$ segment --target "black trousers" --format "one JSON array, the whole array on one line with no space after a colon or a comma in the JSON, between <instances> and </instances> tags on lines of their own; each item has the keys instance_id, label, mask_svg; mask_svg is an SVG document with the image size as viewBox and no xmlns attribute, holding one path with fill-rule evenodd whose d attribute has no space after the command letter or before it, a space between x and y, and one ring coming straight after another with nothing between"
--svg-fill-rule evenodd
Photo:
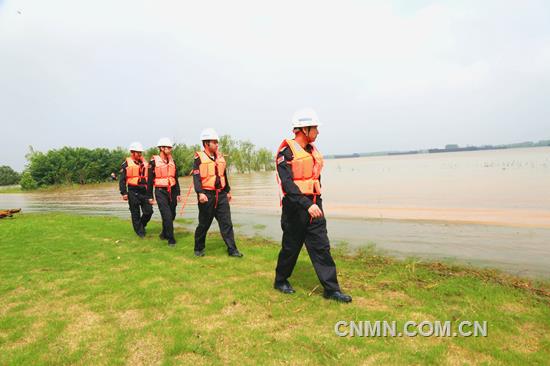
<instances>
[{"instance_id":1,"label":"black trousers","mask_svg":"<svg viewBox=\"0 0 550 366\"><path fill-rule=\"evenodd\" d=\"M231 253L237 249L235 242L229 202L227 193L222 191L218 193L218 201L216 206L216 195L215 191L205 191L205 193L208 198L208 202L198 204L199 213L198 217L199 223L195 231L195 251L199 251L205 249L205 244L206 236L214 218L217 220L222 237L228 249L228 252Z\"/></svg>"},{"instance_id":2,"label":"black trousers","mask_svg":"<svg viewBox=\"0 0 550 366\"><path fill-rule=\"evenodd\" d=\"M163 235L166 239L170 240L174 240L174 234L173 221L175 220L176 216L177 196L174 191L171 191L169 195L168 190L161 188L155 188L155 196L161 216L162 220L162 230L161 235Z\"/></svg>"},{"instance_id":3,"label":"black trousers","mask_svg":"<svg viewBox=\"0 0 550 366\"><path fill-rule=\"evenodd\" d=\"M281 221L281 225L283 232L282 243L282 247L278 257L275 282L281 282L286 281L291 275L295 266L302 247L304 243L318 278L325 290L330 291L339 291L340 289L337 278L336 267L335 263L330 252L330 245L326 225L326 219L323 217L312 220L307 210L297 204L292 203L285 197L283 203ZM317 205L322 209L322 201L320 197L317 200Z\"/></svg>"},{"instance_id":4,"label":"black trousers","mask_svg":"<svg viewBox=\"0 0 550 366\"><path fill-rule=\"evenodd\" d=\"M147 224L150 220L153 214L153 210L152 206L149 202L145 189L134 188L130 187L128 190L128 201L129 209L131 213L131 217L134 230L138 235L145 235L145 228Z\"/></svg>"}]
</instances>

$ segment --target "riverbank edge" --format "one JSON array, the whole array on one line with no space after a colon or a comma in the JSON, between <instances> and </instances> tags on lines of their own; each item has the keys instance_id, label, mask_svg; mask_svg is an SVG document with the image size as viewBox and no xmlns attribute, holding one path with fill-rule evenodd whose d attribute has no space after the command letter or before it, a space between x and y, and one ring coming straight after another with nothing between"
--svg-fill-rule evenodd
<instances>
[{"instance_id":1,"label":"riverbank edge","mask_svg":"<svg viewBox=\"0 0 550 366\"><path fill-rule=\"evenodd\" d=\"M111 181L107 182L85 184L75 184L77 183L69 184L53 185L41 187L34 189L30 190L26 190L22 189L20 185L12 186L0 187L0 194L11 194L18 193L16 194L39 193L43 193L60 192L76 190L84 188L96 188L105 186L118 185L118 181Z\"/></svg>"},{"instance_id":2,"label":"riverbank edge","mask_svg":"<svg viewBox=\"0 0 550 366\"><path fill-rule=\"evenodd\" d=\"M331 247L331 251L337 263L343 263L357 261L380 264L395 265L401 265L413 274L418 269L422 269L444 277L472 277L487 283L492 283L524 291L536 297L550 306L550 280L539 278L532 278L513 275L496 268L461 263L457 264L441 260L422 259L414 256L398 257L393 256L377 248L375 243L365 247L357 248L350 248L345 242ZM244 241L253 245L267 245L271 247L279 247L280 243L257 233L252 236L240 234L235 236L238 241ZM11 218L7 218L2 220L17 220L17 216L43 217L52 215L58 218L79 216L88 217L99 217L94 215L87 215L64 213L21 213ZM192 235L192 231L182 225L178 225L179 235ZM105 218L117 220L125 224L127 220L116 217Z\"/></svg>"}]
</instances>

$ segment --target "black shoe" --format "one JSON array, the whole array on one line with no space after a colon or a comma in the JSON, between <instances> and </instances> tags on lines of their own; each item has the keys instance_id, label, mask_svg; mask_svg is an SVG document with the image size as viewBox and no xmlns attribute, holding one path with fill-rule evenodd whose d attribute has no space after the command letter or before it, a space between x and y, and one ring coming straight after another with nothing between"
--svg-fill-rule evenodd
<instances>
[{"instance_id":1,"label":"black shoe","mask_svg":"<svg viewBox=\"0 0 550 366\"><path fill-rule=\"evenodd\" d=\"M288 281L283 281L285 282L275 282L274 284L274 288L285 294L290 294L295 293L295 291Z\"/></svg>"},{"instance_id":2,"label":"black shoe","mask_svg":"<svg viewBox=\"0 0 550 366\"><path fill-rule=\"evenodd\" d=\"M324 299L328 299L343 303L348 303L352 302L352 297L339 291L327 291L325 290L323 294Z\"/></svg>"},{"instance_id":3,"label":"black shoe","mask_svg":"<svg viewBox=\"0 0 550 366\"><path fill-rule=\"evenodd\" d=\"M159 236L160 239L163 240L167 240L167 239L162 232Z\"/></svg>"},{"instance_id":4,"label":"black shoe","mask_svg":"<svg viewBox=\"0 0 550 366\"><path fill-rule=\"evenodd\" d=\"M176 243L176 240L174 239L169 239L168 241L168 245L171 247L175 247Z\"/></svg>"},{"instance_id":5,"label":"black shoe","mask_svg":"<svg viewBox=\"0 0 550 366\"><path fill-rule=\"evenodd\" d=\"M197 250L199 251L195 250L194 252L194 255L197 257L201 257L205 256L205 251L204 249L202 250Z\"/></svg>"},{"instance_id":6,"label":"black shoe","mask_svg":"<svg viewBox=\"0 0 550 366\"><path fill-rule=\"evenodd\" d=\"M146 235L146 231L144 226L142 225L140 225L140 227L138 231L138 234L141 238L141 236L145 236Z\"/></svg>"},{"instance_id":7,"label":"black shoe","mask_svg":"<svg viewBox=\"0 0 550 366\"><path fill-rule=\"evenodd\" d=\"M138 235L137 233L138 237L143 238L141 239L145 238L145 233L138 233Z\"/></svg>"},{"instance_id":8,"label":"black shoe","mask_svg":"<svg viewBox=\"0 0 550 366\"><path fill-rule=\"evenodd\" d=\"M236 249L232 251L227 254L231 257L243 257L243 254L241 253Z\"/></svg>"}]
</instances>

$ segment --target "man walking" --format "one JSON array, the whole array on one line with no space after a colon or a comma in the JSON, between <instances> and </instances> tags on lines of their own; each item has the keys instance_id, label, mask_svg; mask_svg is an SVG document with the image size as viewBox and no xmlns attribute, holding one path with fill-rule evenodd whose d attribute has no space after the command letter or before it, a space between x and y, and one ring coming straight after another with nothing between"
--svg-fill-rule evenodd
<instances>
[{"instance_id":1,"label":"man walking","mask_svg":"<svg viewBox=\"0 0 550 366\"><path fill-rule=\"evenodd\" d=\"M198 197L199 223L195 232L195 256L200 257L205 256L205 242L207 233L214 218L218 221L219 226L222 237L227 247L228 255L234 257L241 257L243 256L236 247L229 203L231 199L230 187L227 178L226 162L222 153L218 151L219 142L219 138L215 130L208 128L201 133L201 139L203 146L203 150L195 153L195 157L193 171L193 184Z\"/></svg>"},{"instance_id":2,"label":"man walking","mask_svg":"<svg viewBox=\"0 0 550 366\"><path fill-rule=\"evenodd\" d=\"M146 233L145 227L151 218L154 210L148 200L147 190L148 164L142 156L144 150L140 142L134 142L129 146L130 156L122 164L119 177L119 189L122 196L123 200L128 201L133 226L134 230L139 237L143 238Z\"/></svg>"},{"instance_id":3,"label":"man walking","mask_svg":"<svg viewBox=\"0 0 550 366\"><path fill-rule=\"evenodd\" d=\"M173 221L175 220L177 202L181 200L177 168L172 156L173 142L168 138L161 138L157 144L159 151L159 155L154 155L149 163L148 182L149 203L154 203L153 196L153 191L162 219L162 231L159 237L163 240L167 240L170 247L174 247L176 243L174 235Z\"/></svg>"},{"instance_id":4,"label":"man walking","mask_svg":"<svg viewBox=\"0 0 550 366\"><path fill-rule=\"evenodd\" d=\"M295 139L285 139L279 147L276 160L278 176L283 194L281 224L283 232L282 245L278 258L274 288L286 294L290 294L295 292L288 280L294 268L304 242L316 273L324 289L323 296L328 299L347 303L352 301L352 297L341 292L337 277L336 266L330 252L330 246L322 204L321 193L321 173L323 166L323 157L313 144L319 134L318 129L319 124L317 114L312 109L305 109L295 113L292 122Z\"/></svg>"}]
</instances>

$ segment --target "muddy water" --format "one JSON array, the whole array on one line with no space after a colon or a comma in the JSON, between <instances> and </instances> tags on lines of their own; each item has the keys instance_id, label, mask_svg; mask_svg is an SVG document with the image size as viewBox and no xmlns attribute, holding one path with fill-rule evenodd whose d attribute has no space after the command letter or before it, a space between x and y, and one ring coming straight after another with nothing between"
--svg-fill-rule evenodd
<instances>
[{"instance_id":1,"label":"muddy water","mask_svg":"<svg viewBox=\"0 0 550 366\"><path fill-rule=\"evenodd\" d=\"M323 176L323 193L330 237L334 244L345 243L352 247L374 244L378 248L397 256L445 259L497 267L521 275L550 277L550 147L476 152L375 157L327 160ZM234 199L232 205L233 216L237 232L249 235L258 234L280 240L279 205L278 191L273 173L254 173L230 176ZM45 193L0 194L0 208L22 207L25 212L42 211L58 211L128 217L127 204L120 199L115 183ZM191 194L185 212L185 218L197 218L196 197ZM180 181L184 195L191 180L184 177Z\"/></svg>"},{"instance_id":2,"label":"muddy water","mask_svg":"<svg viewBox=\"0 0 550 366\"><path fill-rule=\"evenodd\" d=\"M520 149L453 153L389 156L328 160L322 179L324 203L327 214L336 217L441 220L456 222L537 227L550 227L550 148ZM272 211L278 208L273 203L278 201L275 180L269 174L233 177L233 187L244 198L237 204Z\"/></svg>"}]
</instances>

